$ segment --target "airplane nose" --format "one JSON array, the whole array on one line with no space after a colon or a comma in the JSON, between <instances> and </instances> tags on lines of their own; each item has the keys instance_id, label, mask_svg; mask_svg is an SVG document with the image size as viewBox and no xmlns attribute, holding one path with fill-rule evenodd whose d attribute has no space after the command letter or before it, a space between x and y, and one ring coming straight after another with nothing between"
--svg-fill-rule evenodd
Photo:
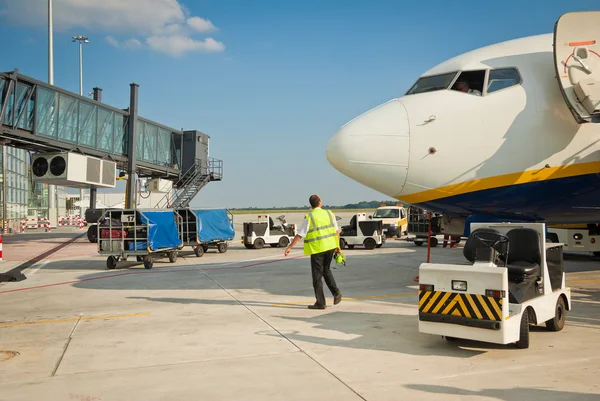
<instances>
[{"instance_id":1,"label":"airplane nose","mask_svg":"<svg viewBox=\"0 0 600 401\"><path fill-rule=\"evenodd\" d=\"M407 179L409 163L409 148L410 130L407 111L401 101L396 99L379 106L350 121L339 130L330 140L326 149L326 156L330 164L341 173L354 180L377 191L392 197L397 196L401 193Z\"/></svg>"}]
</instances>

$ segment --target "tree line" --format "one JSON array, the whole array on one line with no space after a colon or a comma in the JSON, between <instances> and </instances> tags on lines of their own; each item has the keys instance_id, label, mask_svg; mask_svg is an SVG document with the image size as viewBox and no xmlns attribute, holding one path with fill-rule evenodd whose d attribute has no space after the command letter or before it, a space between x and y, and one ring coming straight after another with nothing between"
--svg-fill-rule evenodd
<instances>
[{"instance_id":1,"label":"tree line","mask_svg":"<svg viewBox=\"0 0 600 401\"><path fill-rule=\"evenodd\" d=\"M351 203L343 205L324 205L324 208L331 209L376 209L382 205L393 206L399 203L398 201L361 201L357 203ZM306 210L307 206L289 206L285 207L273 207L269 208L261 207L231 208L230 210Z\"/></svg>"}]
</instances>

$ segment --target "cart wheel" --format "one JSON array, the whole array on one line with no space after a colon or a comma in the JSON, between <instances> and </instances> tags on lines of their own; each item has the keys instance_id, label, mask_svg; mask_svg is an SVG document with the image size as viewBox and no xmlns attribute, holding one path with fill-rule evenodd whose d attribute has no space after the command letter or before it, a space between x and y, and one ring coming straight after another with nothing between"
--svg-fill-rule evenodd
<instances>
[{"instance_id":1,"label":"cart wheel","mask_svg":"<svg viewBox=\"0 0 600 401\"><path fill-rule=\"evenodd\" d=\"M194 248L194 252L197 257L202 257L204 253L204 248L202 246L198 246Z\"/></svg>"},{"instance_id":2,"label":"cart wheel","mask_svg":"<svg viewBox=\"0 0 600 401\"><path fill-rule=\"evenodd\" d=\"M377 247L376 241L372 238L368 238L364 240L364 247L369 250L375 249L376 245Z\"/></svg>"},{"instance_id":3,"label":"cart wheel","mask_svg":"<svg viewBox=\"0 0 600 401\"><path fill-rule=\"evenodd\" d=\"M265 244L264 240L261 238L257 238L254 242L254 248L257 249L262 249Z\"/></svg>"},{"instance_id":4,"label":"cart wheel","mask_svg":"<svg viewBox=\"0 0 600 401\"><path fill-rule=\"evenodd\" d=\"M282 236L279 240L278 245L283 248L287 247L289 244L289 238L286 236Z\"/></svg>"},{"instance_id":5,"label":"cart wheel","mask_svg":"<svg viewBox=\"0 0 600 401\"><path fill-rule=\"evenodd\" d=\"M430 243L431 247L436 247L438 244L438 239L435 237L431 237L430 239Z\"/></svg>"},{"instance_id":6,"label":"cart wheel","mask_svg":"<svg viewBox=\"0 0 600 401\"><path fill-rule=\"evenodd\" d=\"M171 263L175 263L177 260L178 252L176 251L170 251L168 255L169 260Z\"/></svg>"},{"instance_id":7,"label":"cart wheel","mask_svg":"<svg viewBox=\"0 0 600 401\"><path fill-rule=\"evenodd\" d=\"M217 245L217 249L219 253L224 253L226 252L228 248L227 243L220 243Z\"/></svg>"},{"instance_id":8,"label":"cart wheel","mask_svg":"<svg viewBox=\"0 0 600 401\"><path fill-rule=\"evenodd\" d=\"M345 249L347 245L346 241L344 240L346 239L341 238L339 241L339 245L340 249Z\"/></svg>"},{"instance_id":9,"label":"cart wheel","mask_svg":"<svg viewBox=\"0 0 600 401\"><path fill-rule=\"evenodd\" d=\"M151 269L153 266L153 261L152 256L148 255L147 255L143 257L144 268L147 269Z\"/></svg>"},{"instance_id":10,"label":"cart wheel","mask_svg":"<svg viewBox=\"0 0 600 401\"><path fill-rule=\"evenodd\" d=\"M414 241L414 243L415 245L420 247L421 246L422 246L424 242L422 241Z\"/></svg>"},{"instance_id":11,"label":"cart wheel","mask_svg":"<svg viewBox=\"0 0 600 401\"><path fill-rule=\"evenodd\" d=\"M528 311L527 309L523 312L520 327L520 339L516 343L517 348L529 348L529 324Z\"/></svg>"},{"instance_id":12,"label":"cart wheel","mask_svg":"<svg viewBox=\"0 0 600 401\"><path fill-rule=\"evenodd\" d=\"M117 264L117 258L113 256L109 256L107 259L107 268L110 269L115 269Z\"/></svg>"},{"instance_id":13,"label":"cart wheel","mask_svg":"<svg viewBox=\"0 0 600 401\"><path fill-rule=\"evenodd\" d=\"M137 254L136 259L138 262L143 262L143 257L139 255L138 256Z\"/></svg>"},{"instance_id":14,"label":"cart wheel","mask_svg":"<svg viewBox=\"0 0 600 401\"><path fill-rule=\"evenodd\" d=\"M545 322L547 329L551 331L559 331L563 329L565 323L566 317L566 307L564 299L561 295L557 301L555 309L555 317Z\"/></svg>"}]
</instances>

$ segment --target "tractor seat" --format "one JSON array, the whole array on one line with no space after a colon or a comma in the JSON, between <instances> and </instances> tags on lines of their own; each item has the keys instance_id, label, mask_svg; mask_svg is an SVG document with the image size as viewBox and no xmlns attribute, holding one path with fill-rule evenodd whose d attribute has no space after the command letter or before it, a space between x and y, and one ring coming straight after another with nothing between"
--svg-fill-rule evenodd
<instances>
[{"instance_id":1,"label":"tractor seat","mask_svg":"<svg viewBox=\"0 0 600 401\"><path fill-rule=\"evenodd\" d=\"M539 235L535 230L527 228L518 228L508 231L507 236L510 240L509 245L507 269L509 281L516 281L518 282L538 278L541 274L541 253Z\"/></svg>"},{"instance_id":2,"label":"tractor seat","mask_svg":"<svg viewBox=\"0 0 600 401\"><path fill-rule=\"evenodd\" d=\"M508 269L509 277L512 275L522 277L528 277L532 276L537 277L541 275L541 268L539 264L526 262L527 261L515 261L517 262L512 262L507 265Z\"/></svg>"},{"instance_id":3,"label":"tractor seat","mask_svg":"<svg viewBox=\"0 0 600 401\"><path fill-rule=\"evenodd\" d=\"M356 231L357 227L357 222L356 215L354 215L351 219L349 225L346 225L342 226L342 230L347 231Z\"/></svg>"},{"instance_id":4,"label":"tractor seat","mask_svg":"<svg viewBox=\"0 0 600 401\"><path fill-rule=\"evenodd\" d=\"M493 240L493 239L497 238L498 231L494 229L484 228L480 228L473 231L468 238L466 242L463 250L463 254L467 260L473 263L475 262L478 249L487 249L489 246L479 239L475 237L474 233L485 239Z\"/></svg>"}]
</instances>

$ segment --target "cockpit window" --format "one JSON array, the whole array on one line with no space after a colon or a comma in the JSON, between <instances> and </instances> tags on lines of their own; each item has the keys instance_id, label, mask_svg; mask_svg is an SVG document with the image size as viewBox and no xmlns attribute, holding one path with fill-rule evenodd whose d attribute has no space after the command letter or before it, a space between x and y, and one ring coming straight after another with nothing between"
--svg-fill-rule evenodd
<instances>
[{"instance_id":1,"label":"cockpit window","mask_svg":"<svg viewBox=\"0 0 600 401\"><path fill-rule=\"evenodd\" d=\"M463 71L458 78L452 88L454 90L455 90L475 95L481 96L483 92L483 88L485 79L485 70L479 70L475 71Z\"/></svg>"},{"instance_id":2,"label":"cockpit window","mask_svg":"<svg viewBox=\"0 0 600 401\"><path fill-rule=\"evenodd\" d=\"M421 77L406 94L407 95L429 92L434 91L447 89L453 80L457 73L457 72L448 73L434 76Z\"/></svg>"},{"instance_id":3,"label":"cockpit window","mask_svg":"<svg viewBox=\"0 0 600 401\"><path fill-rule=\"evenodd\" d=\"M488 80L487 93L490 93L521 84L521 78L516 68L504 68L500 69L490 70Z\"/></svg>"}]
</instances>

